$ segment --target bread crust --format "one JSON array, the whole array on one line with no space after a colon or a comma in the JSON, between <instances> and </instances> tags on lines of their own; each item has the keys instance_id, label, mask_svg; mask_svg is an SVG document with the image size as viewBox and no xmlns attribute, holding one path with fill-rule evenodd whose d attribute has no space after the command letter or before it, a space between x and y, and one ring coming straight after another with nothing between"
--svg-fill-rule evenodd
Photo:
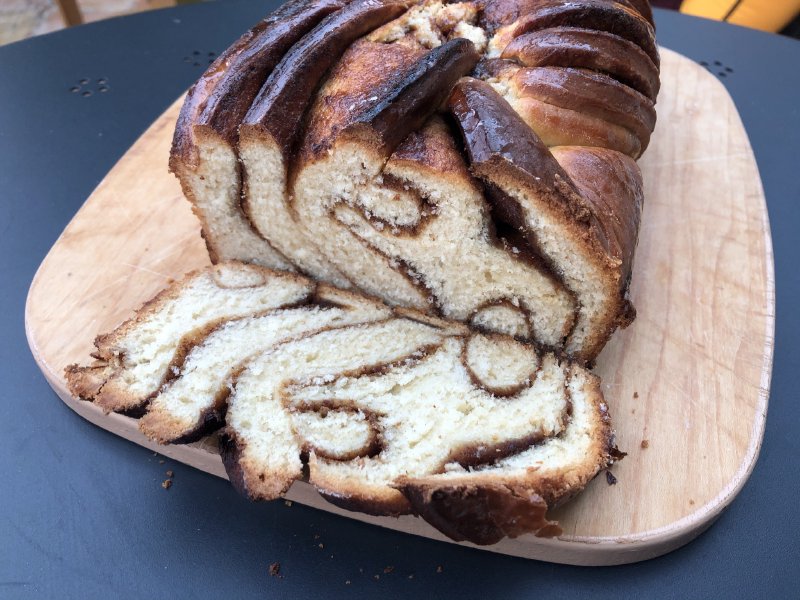
<instances>
[{"instance_id":1,"label":"bread crust","mask_svg":"<svg viewBox=\"0 0 800 600\"><path fill-rule=\"evenodd\" d=\"M242 36L227 50L220 55L188 92L177 121L168 166L180 181L182 189L201 225L201 232L212 262L233 259L253 261L269 267L294 270L292 263L266 240L260 237L240 208L241 179L235 156L239 125L267 76L290 47L327 15L341 8L347 0L292 0L271 14ZM230 196L224 209L217 202L205 203L203 181L221 177L217 172L212 178L208 171L214 167L205 163L210 160L205 154L226 154L232 164L226 176L234 179L232 191L218 190ZM234 235L244 239L239 246L230 247L225 235ZM233 232L218 232L220 219Z\"/></svg>"},{"instance_id":2,"label":"bread crust","mask_svg":"<svg viewBox=\"0 0 800 600\"><path fill-rule=\"evenodd\" d=\"M487 29L490 33L494 33L498 28L512 23L542 4L542 0L484 0L481 4L482 8L480 20L481 26ZM649 0L603 0L609 4L622 4L635 11L646 20L651 26L655 27Z\"/></svg>"},{"instance_id":3,"label":"bread crust","mask_svg":"<svg viewBox=\"0 0 800 600\"><path fill-rule=\"evenodd\" d=\"M170 168L174 172L182 166L195 167L198 159L194 131L194 126L207 127L230 144L236 143L238 127L266 77L290 47L326 15L339 9L345 4L345 0L292 0L282 6L245 33L214 61L188 92L177 121L170 157Z\"/></svg>"},{"instance_id":4,"label":"bread crust","mask_svg":"<svg viewBox=\"0 0 800 600\"><path fill-rule=\"evenodd\" d=\"M660 87L660 82L658 69L651 59L635 44L619 36L609 32L571 27L556 27L534 31L515 37L502 51L501 58L513 60L526 67L555 67L582 68L606 74L639 92L654 102Z\"/></svg>"},{"instance_id":5,"label":"bread crust","mask_svg":"<svg viewBox=\"0 0 800 600\"><path fill-rule=\"evenodd\" d=\"M656 43L654 28L641 14L628 5L608 0L582 0L578 2L560 2L556 0L537 2L531 10L521 15L515 22L500 29L492 42L501 52L512 39L533 31L565 26L576 27L613 33L639 46L657 67L661 63Z\"/></svg>"}]
</instances>

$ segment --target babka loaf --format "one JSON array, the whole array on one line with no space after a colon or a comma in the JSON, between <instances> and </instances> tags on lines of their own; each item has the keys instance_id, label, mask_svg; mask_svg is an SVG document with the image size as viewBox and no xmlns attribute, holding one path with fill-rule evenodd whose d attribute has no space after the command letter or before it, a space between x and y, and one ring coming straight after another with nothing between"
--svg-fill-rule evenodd
<instances>
[{"instance_id":1,"label":"babka loaf","mask_svg":"<svg viewBox=\"0 0 800 600\"><path fill-rule=\"evenodd\" d=\"M643 200L641 174L635 161L647 147L655 122L654 104L659 87L659 57L647 0L479 0L446 4L439 0L309 0L291 3L236 42L189 92L176 129L171 165L201 221L212 259L235 258L283 269L293 269L341 287L356 288L396 306L409 307L564 351L576 360L591 363L617 327L627 325L635 314L627 298Z\"/></svg>"},{"instance_id":2,"label":"babka loaf","mask_svg":"<svg viewBox=\"0 0 800 600\"><path fill-rule=\"evenodd\" d=\"M417 514L453 539L485 544L528 533L551 537L560 531L545 512L578 492L615 458L610 420L597 378L581 366L503 334L475 332L461 323L439 319L411 309L391 308L371 299L293 275L225 261L173 284L116 330L97 339L96 365L67 367L67 378L73 393L109 408L129 409L137 398L141 431L158 442L184 443L224 426L220 438L224 464L233 485L251 499L274 499L285 493L294 481L306 478L330 503L375 515Z\"/></svg>"}]
</instances>

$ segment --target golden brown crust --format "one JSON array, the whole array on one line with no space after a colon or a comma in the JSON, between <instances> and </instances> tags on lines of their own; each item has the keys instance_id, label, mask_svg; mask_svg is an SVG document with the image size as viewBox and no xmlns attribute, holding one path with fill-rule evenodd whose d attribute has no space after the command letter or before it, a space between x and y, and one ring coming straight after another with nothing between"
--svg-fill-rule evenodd
<instances>
[{"instance_id":1,"label":"golden brown crust","mask_svg":"<svg viewBox=\"0 0 800 600\"><path fill-rule=\"evenodd\" d=\"M367 127L376 137L384 151L392 152L410 132L418 130L438 108L447 97L452 87L458 79L472 70L479 60L479 55L473 43L465 38L455 38L428 52L377 94L375 101L358 114L354 121L343 130L343 135L354 134L359 137L363 127Z\"/></svg>"},{"instance_id":2,"label":"golden brown crust","mask_svg":"<svg viewBox=\"0 0 800 600\"><path fill-rule=\"evenodd\" d=\"M189 166L196 164L197 156L194 126L207 127L229 143L235 143L238 126L267 76L290 47L326 15L342 7L345 0L292 0L281 7L244 34L216 59L189 91L182 107L176 126L170 158L170 167L173 172L177 171L179 161Z\"/></svg>"},{"instance_id":3,"label":"golden brown crust","mask_svg":"<svg viewBox=\"0 0 800 600\"><path fill-rule=\"evenodd\" d=\"M483 0L481 4L482 9L480 25L493 34L498 28L512 23L542 4L542 0ZM610 4L622 4L636 11L650 23L654 26L652 11L648 0L603 0Z\"/></svg>"},{"instance_id":4,"label":"golden brown crust","mask_svg":"<svg viewBox=\"0 0 800 600\"><path fill-rule=\"evenodd\" d=\"M323 155L332 145L335 138L342 129L354 122L356 114L370 103L376 89L380 89L392 80L394 74L409 68L417 59L427 53L425 48L411 41L389 44L384 44L361 39L350 46L332 71L309 112L310 117L298 163L308 162Z\"/></svg>"},{"instance_id":5,"label":"golden brown crust","mask_svg":"<svg viewBox=\"0 0 800 600\"><path fill-rule=\"evenodd\" d=\"M633 157L638 157L646 148L655 125L656 115L653 103L649 99L630 88L603 74L581 69L546 67L538 68L521 68L514 75L511 82L522 98L532 98L545 103L575 111L630 130L639 140L639 151Z\"/></svg>"},{"instance_id":6,"label":"golden brown crust","mask_svg":"<svg viewBox=\"0 0 800 600\"><path fill-rule=\"evenodd\" d=\"M460 179L466 181L470 181L470 176L467 164L456 145L450 129L440 118L432 118L423 128L410 132L389 158L389 170L396 167L410 166L415 169L426 169L441 175Z\"/></svg>"},{"instance_id":7,"label":"golden brown crust","mask_svg":"<svg viewBox=\"0 0 800 600\"><path fill-rule=\"evenodd\" d=\"M547 537L557 536L562 532L555 522L547 520L546 515L549 506L537 494L501 485L484 484L478 485L448 485L440 486L408 481L398 484L405 497L409 500L415 513L448 537L456 541L468 541L478 545L490 545L498 542L505 537L513 538L530 533Z\"/></svg>"},{"instance_id":8,"label":"golden brown crust","mask_svg":"<svg viewBox=\"0 0 800 600\"><path fill-rule=\"evenodd\" d=\"M577 191L574 185L547 148L503 98L489 84L473 79L464 79L455 87L448 101L448 107L458 124L470 161L472 173L491 181L491 173L496 170L508 170L513 172L515 177L536 190L554 205L562 209L569 218L586 222L590 215L589 208ZM521 230L527 229L525 222L510 224ZM495 206L502 214L507 212L500 206Z\"/></svg>"},{"instance_id":9,"label":"golden brown crust","mask_svg":"<svg viewBox=\"0 0 800 600\"><path fill-rule=\"evenodd\" d=\"M364 40L352 46L330 78L331 83L320 94L318 104L312 111L312 117L304 147L303 162L322 155L338 139L344 136L378 147L381 154L391 153L409 133L418 130L446 97L455 81L474 67L479 57L472 43L459 37L429 52L411 40L407 43L381 44Z\"/></svg>"},{"instance_id":10,"label":"golden brown crust","mask_svg":"<svg viewBox=\"0 0 800 600\"><path fill-rule=\"evenodd\" d=\"M582 0L578 2L562 2L555 0L538 2L530 11L521 14L515 22L500 29L495 39L495 43L501 51L515 38L532 31L564 26L611 32L618 35L640 47L658 67L660 61L653 26L635 10L628 5L608 0Z\"/></svg>"},{"instance_id":11,"label":"golden brown crust","mask_svg":"<svg viewBox=\"0 0 800 600\"><path fill-rule=\"evenodd\" d=\"M398 16L408 8L407 0L358 0L325 19L296 45L291 50L283 59L269 78L254 101L242 122L242 130L244 135L269 134L287 158L291 155L294 143L302 129L301 122L311 97L320 80L341 55L355 40L379 26Z\"/></svg>"},{"instance_id":12,"label":"golden brown crust","mask_svg":"<svg viewBox=\"0 0 800 600\"><path fill-rule=\"evenodd\" d=\"M610 76L655 101L660 85L658 69L651 59L636 45L623 38L608 32L569 27L557 27L523 34L511 41L502 52L501 58L514 60L525 67L565 67L590 69Z\"/></svg>"},{"instance_id":13,"label":"golden brown crust","mask_svg":"<svg viewBox=\"0 0 800 600\"><path fill-rule=\"evenodd\" d=\"M625 296L630 279L644 200L641 172L635 162L623 154L602 148L566 147L552 148L553 155L579 190L582 196L592 207L594 214L603 216L595 221L595 231L601 245L615 262L619 260L619 283L621 296Z\"/></svg>"}]
</instances>

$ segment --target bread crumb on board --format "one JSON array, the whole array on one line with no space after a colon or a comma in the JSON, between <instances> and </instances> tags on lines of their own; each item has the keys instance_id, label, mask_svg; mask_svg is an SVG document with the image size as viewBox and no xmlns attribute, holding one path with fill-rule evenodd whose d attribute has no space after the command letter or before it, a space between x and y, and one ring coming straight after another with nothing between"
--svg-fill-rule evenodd
<instances>
[{"instance_id":1,"label":"bread crumb on board","mask_svg":"<svg viewBox=\"0 0 800 600\"><path fill-rule=\"evenodd\" d=\"M610 470L606 470L606 478L608 485L616 485L617 481L617 478L612 474Z\"/></svg>"},{"instance_id":2,"label":"bread crumb on board","mask_svg":"<svg viewBox=\"0 0 800 600\"><path fill-rule=\"evenodd\" d=\"M640 446L642 449L646 449L649 448L649 440L645 439L644 438L641 442Z\"/></svg>"}]
</instances>

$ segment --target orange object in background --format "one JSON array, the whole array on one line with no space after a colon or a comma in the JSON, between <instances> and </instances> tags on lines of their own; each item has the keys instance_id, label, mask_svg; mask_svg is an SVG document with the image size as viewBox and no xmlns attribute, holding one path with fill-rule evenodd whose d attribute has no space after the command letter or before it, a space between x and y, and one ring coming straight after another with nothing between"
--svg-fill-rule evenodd
<instances>
[{"instance_id":1,"label":"orange object in background","mask_svg":"<svg viewBox=\"0 0 800 600\"><path fill-rule=\"evenodd\" d=\"M680 12L692 15L725 21L731 23L770 32L777 32L790 23L795 16L800 12L800 0L684 0L680 7Z\"/></svg>"}]
</instances>

